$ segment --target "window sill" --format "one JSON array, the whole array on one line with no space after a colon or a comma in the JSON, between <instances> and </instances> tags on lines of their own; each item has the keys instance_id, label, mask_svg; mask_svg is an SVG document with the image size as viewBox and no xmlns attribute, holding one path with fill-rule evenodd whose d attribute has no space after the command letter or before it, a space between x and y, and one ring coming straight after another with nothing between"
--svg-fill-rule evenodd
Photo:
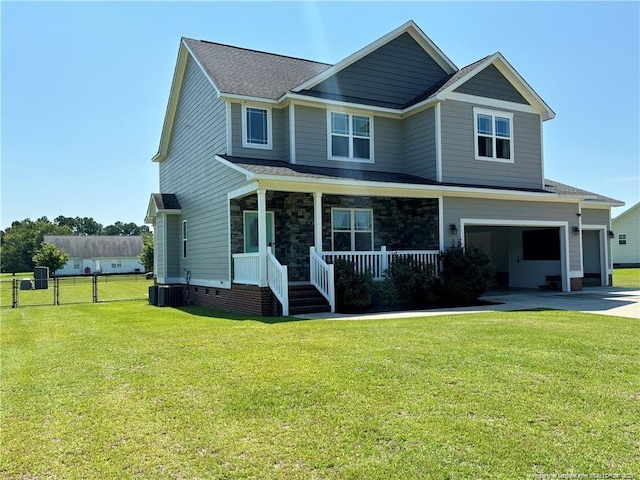
<instances>
[{"instance_id":1,"label":"window sill","mask_svg":"<svg viewBox=\"0 0 640 480\"><path fill-rule=\"evenodd\" d=\"M255 144L247 143L243 141L242 143L242 147L245 148L255 149L266 150L271 150L273 149L272 145L268 144L267 145Z\"/></svg>"},{"instance_id":2,"label":"window sill","mask_svg":"<svg viewBox=\"0 0 640 480\"><path fill-rule=\"evenodd\" d=\"M481 157L477 156L476 155L475 160L490 162L503 163L513 164L515 160L511 159L504 159L488 157Z\"/></svg>"},{"instance_id":3,"label":"window sill","mask_svg":"<svg viewBox=\"0 0 640 480\"><path fill-rule=\"evenodd\" d=\"M334 161L340 161L345 162L356 163L373 164L375 160L371 159L361 159L346 157L340 157L330 156L327 160Z\"/></svg>"}]
</instances>

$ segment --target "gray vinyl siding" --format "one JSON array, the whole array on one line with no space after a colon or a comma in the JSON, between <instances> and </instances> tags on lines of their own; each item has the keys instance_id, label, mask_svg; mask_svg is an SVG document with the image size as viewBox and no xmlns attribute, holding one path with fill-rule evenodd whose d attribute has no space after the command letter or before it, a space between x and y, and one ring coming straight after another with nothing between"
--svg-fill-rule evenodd
<instances>
[{"instance_id":1,"label":"gray vinyl siding","mask_svg":"<svg viewBox=\"0 0 640 480\"><path fill-rule=\"evenodd\" d=\"M609 229L610 221L610 208L598 209L588 209L583 206L582 210L581 223L585 225L605 225Z\"/></svg>"},{"instance_id":2,"label":"gray vinyl siding","mask_svg":"<svg viewBox=\"0 0 640 480\"><path fill-rule=\"evenodd\" d=\"M490 65L455 90L455 92L485 97L524 104L529 104L526 100L504 76L500 72L494 65Z\"/></svg>"},{"instance_id":3,"label":"gray vinyl siding","mask_svg":"<svg viewBox=\"0 0 640 480\"><path fill-rule=\"evenodd\" d=\"M193 61L189 59L187 65L166 158L160 164L160 192L176 194L182 209L182 216L175 216L177 229L171 228L171 238L166 238L167 252L167 262L174 274L182 279L185 269L191 270L193 279L229 281L229 261L227 192L247 183L245 176L221 164L214 159L216 154L226 152L226 102L216 99L213 87ZM183 261L180 228L181 220L188 220L188 258Z\"/></svg>"},{"instance_id":4,"label":"gray vinyl siding","mask_svg":"<svg viewBox=\"0 0 640 480\"><path fill-rule=\"evenodd\" d=\"M166 276L170 278L181 278L184 276L181 271L180 264L180 259L182 256L181 250L180 225L180 215L166 215L166 246L168 254L167 257Z\"/></svg>"},{"instance_id":5,"label":"gray vinyl siding","mask_svg":"<svg viewBox=\"0 0 640 480\"><path fill-rule=\"evenodd\" d=\"M373 143L374 155L374 163L329 160L327 149L327 111L323 108L318 108L296 105L295 110L295 136L296 164L326 167L395 172L402 172L402 134L403 128L401 120L384 117L374 117L373 121L374 127Z\"/></svg>"},{"instance_id":6,"label":"gray vinyl siding","mask_svg":"<svg viewBox=\"0 0 640 480\"><path fill-rule=\"evenodd\" d=\"M460 230L457 236L452 236L448 227L452 222L460 229L460 218L473 219L539 221L557 221L568 222L569 231L576 222L578 210L578 204L568 203L538 202L514 200L501 200L455 197L443 197L444 210L443 214L444 234L444 247L450 246L451 242L459 240ZM569 249L570 271L581 271L581 260L580 237L569 232Z\"/></svg>"},{"instance_id":7,"label":"gray vinyl siding","mask_svg":"<svg viewBox=\"0 0 640 480\"><path fill-rule=\"evenodd\" d=\"M166 215L163 213L157 215L153 226L154 232L154 273L157 278L166 277L166 268L164 260L165 245L164 224Z\"/></svg>"},{"instance_id":8,"label":"gray vinyl siding","mask_svg":"<svg viewBox=\"0 0 640 480\"><path fill-rule=\"evenodd\" d=\"M514 111L513 123L514 163L495 162L475 159L473 104L459 101L447 100L442 103L441 114L443 182L509 187L541 189L543 180L541 146L540 115ZM507 111L496 108L490 108L490 110Z\"/></svg>"},{"instance_id":9,"label":"gray vinyl siding","mask_svg":"<svg viewBox=\"0 0 640 480\"><path fill-rule=\"evenodd\" d=\"M404 33L331 77L310 89L312 91L337 96L368 100L380 105L389 104L402 106L446 77L446 73L433 59L408 33Z\"/></svg>"},{"instance_id":10,"label":"gray vinyl siding","mask_svg":"<svg viewBox=\"0 0 640 480\"><path fill-rule=\"evenodd\" d=\"M231 110L232 146L232 156L251 158L289 161L288 155L285 159L284 148L285 141L283 120L284 114L283 109L271 108L272 130L272 150L242 147L242 106L238 103L231 103Z\"/></svg>"},{"instance_id":11,"label":"gray vinyl siding","mask_svg":"<svg viewBox=\"0 0 640 480\"><path fill-rule=\"evenodd\" d=\"M415 175L435 180L437 167L436 163L435 120L435 108L429 108L405 119L403 127L404 149L404 172L408 174Z\"/></svg>"},{"instance_id":12,"label":"gray vinyl siding","mask_svg":"<svg viewBox=\"0 0 640 480\"><path fill-rule=\"evenodd\" d=\"M291 108L296 108L294 107L285 107L282 112L282 132L283 138L282 153L284 161L290 161L290 150L291 144L290 133L289 110Z\"/></svg>"}]
</instances>

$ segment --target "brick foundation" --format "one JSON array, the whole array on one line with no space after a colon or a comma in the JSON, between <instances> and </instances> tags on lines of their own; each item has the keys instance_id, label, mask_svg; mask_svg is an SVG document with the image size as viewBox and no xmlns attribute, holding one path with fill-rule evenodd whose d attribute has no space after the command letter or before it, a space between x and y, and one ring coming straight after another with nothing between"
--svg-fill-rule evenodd
<instances>
[{"instance_id":1,"label":"brick foundation","mask_svg":"<svg viewBox=\"0 0 640 480\"><path fill-rule=\"evenodd\" d=\"M234 284L231 289L227 289L194 285L190 285L189 290L189 298L192 303L196 305L229 312L265 316L272 316L278 314L278 308L279 304L271 291L268 287L261 287L250 285L244 285Z\"/></svg>"},{"instance_id":2,"label":"brick foundation","mask_svg":"<svg viewBox=\"0 0 640 480\"><path fill-rule=\"evenodd\" d=\"M579 278L570 278L570 290L573 291L582 291L583 289L583 280L580 276Z\"/></svg>"}]
</instances>

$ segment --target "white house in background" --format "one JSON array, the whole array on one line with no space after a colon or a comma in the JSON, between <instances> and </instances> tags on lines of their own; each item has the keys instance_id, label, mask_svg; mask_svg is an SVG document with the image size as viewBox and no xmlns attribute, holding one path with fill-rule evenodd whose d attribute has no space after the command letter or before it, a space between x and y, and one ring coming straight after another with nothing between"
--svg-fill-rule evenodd
<instances>
[{"instance_id":1,"label":"white house in background","mask_svg":"<svg viewBox=\"0 0 640 480\"><path fill-rule=\"evenodd\" d=\"M612 251L614 266L640 266L640 203L638 203L612 220L612 228L615 235L613 242Z\"/></svg>"},{"instance_id":2,"label":"white house in background","mask_svg":"<svg viewBox=\"0 0 640 480\"><path fill-rule=\"evenodd\" d=\"M50 236L46 235L43 242L55 244L69 255L69 260L64 267L56 271L56 275L75 275L101 273L128 273L143 272L144 268L140 261L139 256L142 252L143 241L141 236Z\"/></svg>"}]
</instances>

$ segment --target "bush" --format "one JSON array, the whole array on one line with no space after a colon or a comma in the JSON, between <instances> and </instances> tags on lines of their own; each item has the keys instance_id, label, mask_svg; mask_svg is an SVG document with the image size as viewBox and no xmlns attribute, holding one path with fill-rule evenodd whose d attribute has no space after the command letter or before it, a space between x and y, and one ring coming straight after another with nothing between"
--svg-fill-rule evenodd
<instances>
[{"instance_id":1,"label":"bush","mask_svg":"<svg viewBox=\"0 0 640 480\"><path fill-rule=\"evenodd\" d=\"M476 300L493 285L494 277L494 268L490 256L481 248L470 246L463 248L460 242L453 244L446 251L441 253L442 267L442 282L440 295L443 301L450 304L467 304Z\"/></svg>"},{"instance_id":2,"label":"bush","mask_svg":"<svg viewBox=\"0 0 640 480\"><path fill-rule=\"evenodd\" d=\"M339 259L334 262L336 301L338 310L343 311L354 311L366 309L371 306L371 292L373 282L371 272L359 273L356 271L354 263L343 259Z\"/></svg>"},{"instance_id":3,"label":"bush","mask_svg":"<svg viewBox=\"0 0 640 480\"><path fill-rule=\"evenodd\" d=\"M425 308L432 305L437 302L438 298L437 293L439 289L439 282L433 265L415 262L408 258L402 257L394 258L386 274L393 284L398 303L405 308Z\"/></svg>"},{"instance_id":4,"label":"bush","mask_svg":"<svg viewBox=\"0 0 640 480\"><path fill-rule=\"evenodd\" d=\"M399 300L396 287L391 278L386 278L382 280L372 282L371 289L371 306L376 310L386 311L391 310L396 310L402 308L402 305Z\"/></svg>"}]
</instances>

